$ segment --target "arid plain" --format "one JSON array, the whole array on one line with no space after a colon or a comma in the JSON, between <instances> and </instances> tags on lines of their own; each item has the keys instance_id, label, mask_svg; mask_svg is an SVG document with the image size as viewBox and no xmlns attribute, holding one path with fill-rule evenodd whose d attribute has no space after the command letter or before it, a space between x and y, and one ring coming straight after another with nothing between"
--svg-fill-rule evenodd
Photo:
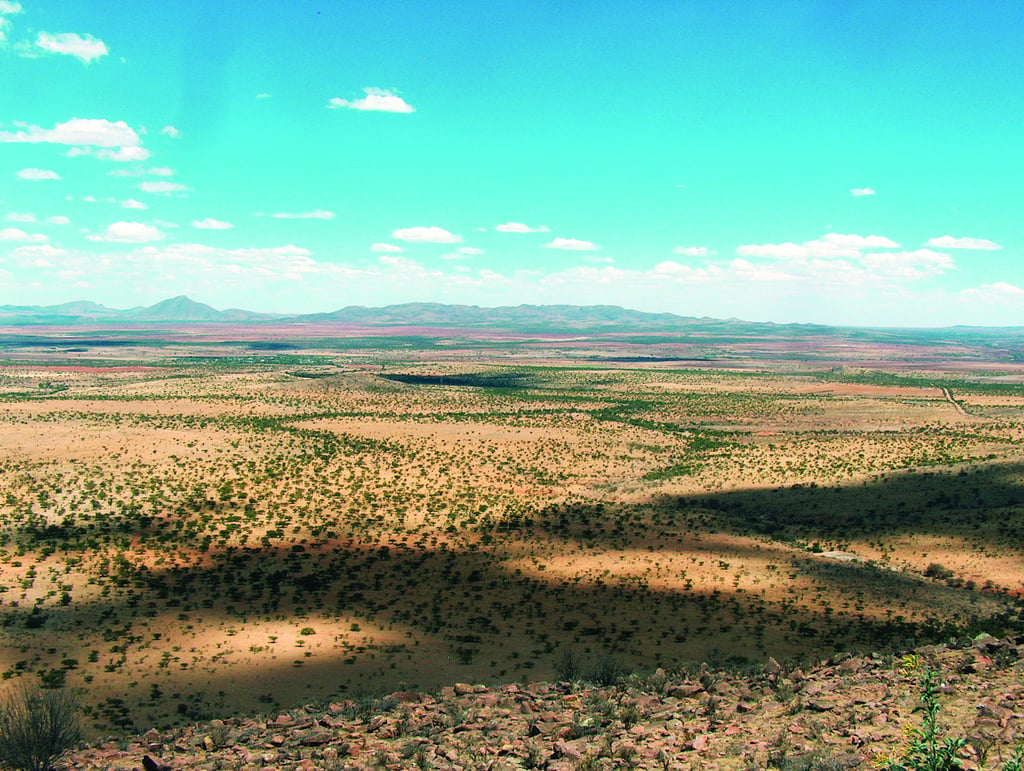
<instances>
[{"instance_id":1,"label":"arid plain","mask_svg":"<svg viewBox=\"0 0 1024 771\"><path fill-rule=\"evenodd\" d=\"M1020 626L1024 578L1024 370L1019 345L984 337L787 335L520 334L454 329L197 324L120 329L6 328L0 364L0 669L6 682L22 678L81 689L98 730L172 724L233 712L258 712L311 700L476 682L553 678L568 653L596 669L629 671L826 656L840 650L874 650Z\"/></svg>"}]
</instances>

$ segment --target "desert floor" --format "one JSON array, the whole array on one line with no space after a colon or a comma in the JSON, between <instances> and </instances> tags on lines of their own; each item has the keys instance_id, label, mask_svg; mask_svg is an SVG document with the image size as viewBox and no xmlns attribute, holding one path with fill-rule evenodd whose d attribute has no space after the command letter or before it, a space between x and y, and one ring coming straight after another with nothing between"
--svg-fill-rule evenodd
<instances>
[{"instance_id":1,"label":"desert floor","mask_svg":"<svg viewBox=\"0 0 1024 771\"><path fill-rule=\"evenodd\" d=\"M302 702L451 684L552 678L564 653L637 673L694 664L796 659L934 641L981 629L995 633L1019 623L1024 582L1024 391L1021 368L1005 359L866 346L855 349L730 347L728 357L693 362L666 344L547 339L348 349L338 341L294 344L285 354L254 350L250 341L214 340L199 350L170 336L160 344L95 348L26 345L6 351L0 365L0 671L8 682L22 678L82 689L96 730L173 724L231 712L263 712Z\"/></svg>"}]
</instances>

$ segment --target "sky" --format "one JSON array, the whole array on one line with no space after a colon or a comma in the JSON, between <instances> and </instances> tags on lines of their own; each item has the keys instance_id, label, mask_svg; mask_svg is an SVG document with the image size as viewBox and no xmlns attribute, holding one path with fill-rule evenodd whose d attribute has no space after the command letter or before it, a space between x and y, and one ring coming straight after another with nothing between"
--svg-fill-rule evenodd
<instances>
[{"instance_id":1,"label":"sky","mask_svg":"<svg viewBox=\"0 0 1024 771\"><path fill-rule=\"evenodd\" d=\"M294 313L417 301L481 305L604 304L689 316L870 326L1023 325L1024 312L1024 20L1018 2L781 0L569 0L529 3L404 0L197 3L126 0L0 0L0 304L54 304L84 298L123 309L183 294L216 307Z\"/></svg>"}]
</instances>

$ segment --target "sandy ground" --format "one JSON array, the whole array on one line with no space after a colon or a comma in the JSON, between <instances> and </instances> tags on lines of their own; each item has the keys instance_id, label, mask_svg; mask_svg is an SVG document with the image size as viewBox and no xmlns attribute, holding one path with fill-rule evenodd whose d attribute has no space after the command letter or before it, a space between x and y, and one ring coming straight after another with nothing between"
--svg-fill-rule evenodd
<instances>
[{"instance_id":1,"label":"sandy ground","mask_svg":"<svg viewBox=\"0 0 1024 771\"><path fill-rule=\"evenodd\" d=\"M953 390L963 412L938 388L827 382L805 373L749 375L687 370L610 368L537 370L530 388L508 390L395 383L369 371L303 379L291 365L258 369L41 366L11 365L0 370L0 624L0 672L85 688L99 724L112 723L109 698L124 700L134 723L186 721L224 708L254 711L337 694L438 686L453 681L550 677L555 657L566 648L613 656L635 670L704 659L756 661L895 642L1008 612L1024 587L1024 541L1020 528L1023 396ZM452 372L450 361L410 366L413 373ZM934 562L946 571L940 580L923 575ZM476 359L464 371L488 373L490 365Z\"/></svg>"}]
</instances>

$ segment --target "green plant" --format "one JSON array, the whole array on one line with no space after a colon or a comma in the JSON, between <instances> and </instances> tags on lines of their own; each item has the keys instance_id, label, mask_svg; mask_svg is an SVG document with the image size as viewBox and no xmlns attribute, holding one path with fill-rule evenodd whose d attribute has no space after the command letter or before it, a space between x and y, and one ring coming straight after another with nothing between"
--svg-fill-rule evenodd
<instances>
[{"instance_id":1,"label":"green plant","mask_svg":"<svg viewBox=\"0 0 1024 771\"><path fill-rule=\"evenodd\" d=\"M554 665L556 676L559 680L570 682L576 682L582 678L583 669L583 665L576 653L571 649L563 649L555 660Z\"/></svg>"},{"instance_id":2,"label":"green plant","mask_svg":"<svg viewBox=\"0 0 1024 771\"><path fill-rule=\"evenodd\" d=\"M623 675L624 669L621 663L613 656L609 654L602 654L596 659L590 669L588 679L602 686L611 686L617 684Z\"/></svg>"},{"instance_id":3,"label":"green plant","mask_svg":"<svg viewBox=\"0 0 1024 771\"><path fill-rule=\"evenodd\" d=\"M48 771L59 757L74 747L81 739L78 702L73 693L63 690L22 687L13 691L0 705L0 764L21 771Z\"/></svg>"},{"instance_id":4,"label":"green plant","mask_svg":"<svg viewBox=\"0 0 1024 771\"><path fill-rule=\"evenodd\" d=\"M891 771L949 771L963 767L957 756L958 752L966 745L966 740L960 737L952 738L942 738L943 730L937 725L940 708L938 701L938 690L936 685L937 673L927 669L922 676L920 700L924 711L924 717L921 726L912 730L909 735L909 742L901 758L889 760L882 768Z\"/></svg>"},{"instance_id":5,"label":"green plant","mask_svg":"<svg viewBox=\"0 0 1024 771\"><path fill-rule=\"evenodd\" d=\"M1013 755L1011 757L1003 766L1002 771L1022 771L1024 768L1024 744L1019 744Z\"/></svg>"}]
</instances>

